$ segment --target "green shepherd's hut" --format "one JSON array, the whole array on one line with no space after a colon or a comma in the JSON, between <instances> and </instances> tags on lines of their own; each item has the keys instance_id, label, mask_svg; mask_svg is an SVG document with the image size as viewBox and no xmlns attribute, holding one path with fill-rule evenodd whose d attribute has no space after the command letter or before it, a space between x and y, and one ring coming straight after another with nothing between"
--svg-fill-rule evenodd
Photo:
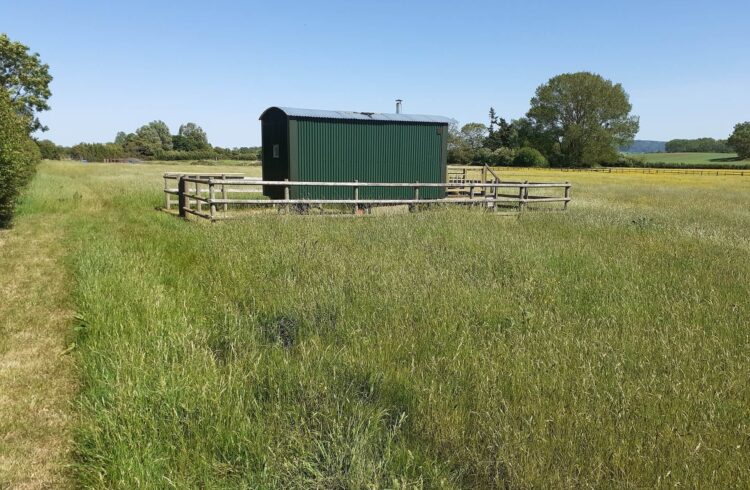
<instances>
[{"instance_id":1,"label":"green shepherd's hut","mask_svg":"<svg viewBox=\"0 0 750 490\"><path fill-rule=\"evenodd\" d=\"M262 125L262 160L263 180L270 181L331 182L412 183L441 183L446 181L448 127L452 120L445 117L424 115L333 111L272 107L264 111L260 118ZM290 194L291 199L351 199L352 188L315 186L291 186ZM405 199L412 196L413 190L408 188L363 187L360 191L360 199ZM444 188L423 188L419 195L424 198L443 198L445 193ZM264 186L264 195L276 199L284 198L284 189L280 186Z\"/></svg>"}]
</instances>

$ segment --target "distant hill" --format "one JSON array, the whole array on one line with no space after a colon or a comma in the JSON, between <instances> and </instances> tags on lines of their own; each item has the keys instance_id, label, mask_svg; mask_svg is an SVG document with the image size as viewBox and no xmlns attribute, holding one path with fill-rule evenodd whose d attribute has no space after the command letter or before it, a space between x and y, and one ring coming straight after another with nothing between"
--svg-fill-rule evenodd
<instances>
[{"instance_id":1,"label":"distant hill","mask_svg":"<svg viewBox=\"0 0 750 490\"><path fill-rule=\"evenodd\" d=\"M666 141L641 140L635 140L630 146L626 147L620 149L620 151L627 153L650 153L665 152L666 148Z\"/></svg>"}]
</instances>

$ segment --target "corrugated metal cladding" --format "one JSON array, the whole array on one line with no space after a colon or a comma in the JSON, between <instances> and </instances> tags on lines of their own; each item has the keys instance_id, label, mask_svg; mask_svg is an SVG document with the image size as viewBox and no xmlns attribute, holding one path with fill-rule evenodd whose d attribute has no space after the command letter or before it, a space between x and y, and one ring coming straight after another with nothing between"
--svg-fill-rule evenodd
<instances>
[{"instance_id":1,"label":"corrugated metal cladding","mask_svg":"<svg viewBox=\"0 0 750 490\"><path fill-rule=\"evenodd\" d=\"M270 180L351 182L445 182L446 172L448 124L452 120L438 116L355 113L278 108L270 108L261 115L263 134L263 179ZM353 188L317 187L291 187L291 198L348 199L353 198ZM361 199L377 198L394 199L413 197L413 190L409 188L360 188ZM419 191L422 198L438 198L444 196L444 189L424 188ZM272 198L283 198L283 188L267 189L263 193ZM346 114L356 114L347 119Z\"/></svg>"}]
</instances>

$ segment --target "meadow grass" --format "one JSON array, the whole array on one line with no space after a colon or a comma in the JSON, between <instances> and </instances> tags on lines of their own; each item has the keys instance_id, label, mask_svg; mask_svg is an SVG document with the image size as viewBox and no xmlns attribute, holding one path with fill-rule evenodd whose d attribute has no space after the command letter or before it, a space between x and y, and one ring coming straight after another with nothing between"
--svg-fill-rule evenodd
<instances>
[{"instance_id":1,"label":"meadow grass","mask_svg":"<svg viewBox=\"0 0 750 490\"><path fill-rule=\"evenodd\" d=\"M76 485L98 488L166 487L241 488L341 488L714 487L739 487L750 479L750 304L750 178L503 171L505 177L574 182L574 201L567 213L528 213L516 219L463 209L353 219L264 215L232 223L187 222L153 210L162 203L160 172L175 166L44 164L26 207L63 227L74 284L76 360L80 379L72 476Z\"/></svg>"}]
</instances>

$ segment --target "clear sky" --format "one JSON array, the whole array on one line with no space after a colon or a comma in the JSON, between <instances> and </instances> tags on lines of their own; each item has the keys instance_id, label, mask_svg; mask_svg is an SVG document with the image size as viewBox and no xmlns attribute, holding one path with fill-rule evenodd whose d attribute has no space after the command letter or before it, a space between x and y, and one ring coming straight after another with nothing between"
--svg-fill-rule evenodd
<instances>
[{"instance_id":1,"label":"clear sky","mask_svg":"<svg viewBox=\"0 0 750 490\"><path fill-rule=\"evenodd\" d=\"M61 144L113 140L117 130L132 131L149 120L163 119L175 133L182 122L194 121L206 130L213 145L247 146L260 144L259 114L269 105L393 113L395 98L404 98L404 112L445 115L462 122L486 121L489 106L508 119L524 115L536 87L558 73L589 70L624 85L641 120L640 139L727 137L736 122L750 120L750 1L451 1L370 0L229 2L225 1L62 1L0 0L0 31L40 53L54 77L50 111L42 114L42 121L51 128L45 136Z\"/></svg>"}]
</instances>

